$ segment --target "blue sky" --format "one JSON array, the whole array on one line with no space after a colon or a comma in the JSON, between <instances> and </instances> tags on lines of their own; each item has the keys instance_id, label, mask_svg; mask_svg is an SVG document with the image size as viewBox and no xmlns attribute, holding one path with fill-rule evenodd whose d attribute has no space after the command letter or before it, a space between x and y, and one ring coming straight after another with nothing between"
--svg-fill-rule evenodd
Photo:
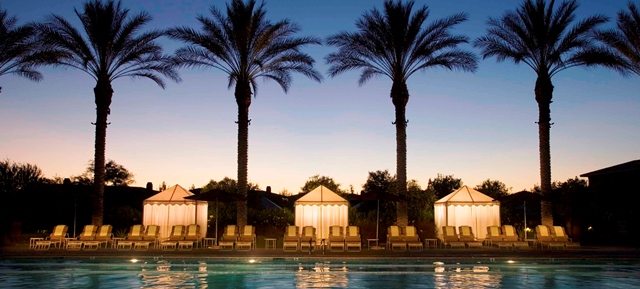
<instances>
[{"instance_id":1,"label":"blue sky","mask_svg":"<svg viewBox=\"0 0 640 289\"><path fill-rule=\"evenodd\" d=\"M417 180L422 187L439 173L460 177L466 185L474 186L489 178L502 181L516 192L539 183L537 108L533 93L535 74L530 68L508 62L498 63L492 58L480 62L476 74L436 69L413 75L408 84L410 95L407 111L408 178ZM394 109L389 96L391 81L382 77L373 79L360 88L357 83L358 72L351 72L316 83L297 74L287 95L275 83L259 81L260 89L250 108L249 149L249 180L277 192L285 189L296 194L309 177L318 174L332 177L347 190L351 184L358 192L370 171L387 169L395 174L395 146ZM115 90L107 134L107 157L123 165L135 174L136 186L151 182L157 187L161 182L200 187L211 179L236 178L237 110L232 90L228 90L225 74L211 69L182 69L180 84L170 83L164 91L149 80L118 79L113 85ZM92 89L96 83L87 75L71 69L42 68L45 79L37 83L13 76L0 76L0 158L38 165L48 177L79 175L93 157L95 109ZM554 76L554 101L551 108L553 126L551 132L552 179L562 181L590 171L636 159L640 157L639 76L625 78L610 70L573 68ZM355 21L366 11L381 6L382 1L313 1L271 0L266 3L268 18L274 21L287 18L301 25L301 34L325 38L340 31L353 31ZM489 16L497 17L516 8L520 1L506 0L485 1L456 0L452 1L416 1L416 6L429 5L431 12L428 22L460 12L467 12L470 20L456 27L455 32L474 39L485 33L485 22ZM212 4L223 9L225 1L127 1L121 2L134 13L147 10L154 18L148 28L167 28L180 25L198 28L196 14L210 15L208 9ZM0 0L0 6L19 18L20 23L42 20L49 13L59 14L79 27L73 8L82 8L82 1L35 0L17 1ZM579 1L578 20L598 12L613 18L618 10L626 7L627 0ZM336 48L316 45L305 50L317 61L316 68L324 74L328 70L323 58ZM162 38L166 53L171 53L182 44ZM480 53L469 45L463 47Z\"/></svg>"}]
</instances>

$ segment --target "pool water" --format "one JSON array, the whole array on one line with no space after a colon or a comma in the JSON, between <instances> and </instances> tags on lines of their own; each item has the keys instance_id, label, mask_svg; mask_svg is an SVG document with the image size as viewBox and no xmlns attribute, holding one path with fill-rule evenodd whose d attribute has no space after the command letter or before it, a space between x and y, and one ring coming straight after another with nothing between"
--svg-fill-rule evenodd
<instances>
[{"instance_id":1,"label":"pool water","mask_svg":"<svg viewBox=\"0 0 640 289\"><path fill-rule=\"evenodd\" d=\"M433 260L334 260L290 259L284 260L262 259L187 259L154 257L137 260L125 259L16 259L0 260L0 288L220 288L374 288L531 288L640 288L640 261L599 260L585 261L545 259L535 260Z\"/></svg>"}]
</instances>

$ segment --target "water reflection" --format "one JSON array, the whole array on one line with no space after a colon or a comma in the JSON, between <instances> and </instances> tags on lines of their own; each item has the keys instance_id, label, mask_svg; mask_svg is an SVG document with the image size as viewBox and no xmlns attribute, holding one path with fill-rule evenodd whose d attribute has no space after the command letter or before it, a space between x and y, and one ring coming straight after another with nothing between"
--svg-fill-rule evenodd
<instances>
[{"instance_id":1,"label":"water reflection","mask_svg":"<svg viewBox=\"0 0 640 289\"><path fill-rule=\"evenodd\" d=\"M496 273L498 274L489 273L489 267L481 265L469 266L463 266L457 265L449 268L445 268L444 264L436 264L434 271L434 288L498 288L501 284L502 274Z\"/></svg>"},{"instance_id":2,"label":"water reflection","mask_svg":"<svg viewBox=\"0 0 640 289\"><path fill-rule=\"evenodd\" d=\"M150 265L145 262L141 267L139 275L142 283L140 288L201 288L203 289L208 288L207 276L208 278L206 263L204 262L199 262L197 272L189 272L186 267L182 268L178 267L172 271L172 266L171 262L164 260L158 260L155 265Z\"/></svg>"},{"instance_id":3,"label":"water reflection","mask_svg":"<svg viewBox=\"0 0 640 289\"><path fill-rule=\"evenodd\" d=\"M307 269L300 264L296 273L295 280L296 288L338 288L336 287L346 288L349 282L346 274L348 270L345 264L340 267L333 267L332 269L330 262L317 262L314 266Z\"/></svg>"}]
</instances>

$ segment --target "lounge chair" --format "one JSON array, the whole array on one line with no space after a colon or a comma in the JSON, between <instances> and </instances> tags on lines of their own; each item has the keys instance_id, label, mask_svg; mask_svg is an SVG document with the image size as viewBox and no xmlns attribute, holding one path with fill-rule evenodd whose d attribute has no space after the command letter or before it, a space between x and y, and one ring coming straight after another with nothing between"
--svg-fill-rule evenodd
<instances>
[{"instance_id":1,"label":"lounge chair","mask_svg":"<svg viewBox=\"0 0 640 289\"><path fill-rule=\"evenodd\" d=\"M186 231L184 225L174 225L168 238L171 241L180 241L184 240Z\"/></svg>"},{"instance_id":2,"label":"lounge chair","mask_svg":"<svg viewBox=\"0 0 640 289\"><path fill-rule=\"evenodd\" d=\"M358 226L347 226L346 229L345 236L346 250L350 252L358 252L362 250L362 240L360 235L359 228Z\"/></svg>"},{"instance_id":3,"label":"lounge chair","mask_svg":"<svg viewBox=\"0 0 640 289\"><path fill-rule=\"evenodd\" d=\"M553 239L553 236L551 235L549 227L545 225L537 225L536 228L537 239L542 248L546 247L550 249L555 248L560 248L564 249L565 247L563 242L559 242Z\"/></svg>"},{"instance_id":4,"label":"lounge chair","mask_svg":"<svg viewBox=\"0 0 640 289\"><path fill-rule=\"evenodd\" d=\"M225 228L223 235L221 237L220 241L218 242L219 248L222 251L229 251L233 250L235 242L236 242L238 237L237 226L235 225L227 225Z\"/></svg>"},{"instance_id":5,"label":"lounge chair","mask_svg":"<svg viewBox=\"0 0 640 289\"><path fill-rule=\"evenodd\" d=\"M154 247L157 247L159 242L159 230L160 232L159 226L155 225L150 225L148 226L147 226L145 234L143 236L143 240L154 244Z\"/></svg>"},{"instance_id":6,"label":"lounge chair","mask_svg":"<svg viewBox=\"0 0 640 289\"><path fill-rule=\"evenodd\" d=\"M55 226L51 234L46 238L45 242L48 242L49 245L47 245L45 250L48 250L50 245L55 245L53 246L60 249L68 236L67 232L68 228L68 226L64 225L58 225L56 226Z\"/></svg>"},{"instance_id":7,"label":"lounge chair","mask_svg":"<svg viewBox=\"0 0 640 289\"><path fill-rule=\"evenodd\" d=\"M330 251L344 251L345 247L345 239L343 227L339 226L330 226L329 231L328 242L328 246Z\"/></svg>"},{"instance_id":8,"label":"lounge chair","mask_svg":"<svg viewBox=\"0 0 640 289\"><path fill-rule=\"evenodd\" d=\"M143 240L145 229L144 225L138 224L131 227L127 236L127 240L130 241L139 241Z\"/></svg>"},{"instance_id":9,"label":"lounge chair","mask_svg":"<svg viewBox=\"0 0 640 289\"><path fill-rule=\"evenodd\" d=\"M404 238L407 244L409 251L414 251L416 248L419 252L423 250L423 244L418 235L415 227L413 226L406 226L404 230ZM411 249L413 248L414 250Z\"/></svg>"},{"instance_id":10,"label":"lounge chair","mask_svg":"<svg viewBox=\"0 0 640 289\"><path fill-rule=\"evenodd\" d=\"M502 228L503 235L503 239L507 242L511 242L515 250L516 249L530 249L529 244L528 242L520 239L517 234L515 228L511 225L503 225Z\"/></svg>"},{"instance_id":11,"label":"lounge chair","mask_svg":"<svg viewBox=\"0 0 640 289\"><path fill-rule=\"evenodd\" d=\"M508 249L513 248L513 243L508 241L504 241L504 236L501 232L501 228L498 226L488 226L487 229L487 235L486 239L490 242L491 246L495 246L499 249L506 248Z\"/></svg>"},{"instance_id":12,"label":"lounge chair","mask_svg":"<svg viewBox=\"0 0 640 289\"><path fill-rule=\"evenodd\" d=\"M235 244L236 248L236 250L241 251L249 251L254 248L255 248L256 244L256 240L255 227L251 225L245 225L243 229L241 230L237 240Z\"/></svg>"},{"instance_id":13,"label":"lounge chair","mask_svg":"<svg viewBox=\"0 0 640 289\"><path fill-rule=\"evenodd\" d=\"M576 248L580 247L580 243L576 242L573 242L567 235L564 227L560 226L553 226L552 231L551 229L551 234L555 241L564 243L565 248Z\"/></svg>"},{"instance_id":14,"label":"lounge chair","mask_svg":"<svg viewBox=\"0 0 640 289\"><path fill-rule=\"evenodd\" d=\"M443 234L442 237L442 242L446 249L446 246L450 246L452 248L465 248L465 244L464 242L459 240L458 235L456 232L456 228L453 226L443 226L442 229Z\"/></svg>"},{"instance_id":15,"label":"lounge chair","mask_svg":"<svg viewBox=\"0 0 640 289\"><path fill-rule=\"evenodd\" d=\"M404 236L402 235L399 227L395 225L393 225L388 227L387 232L387 247L393 251L406 251L407 246L407 242L404 240Z\"/></svg>"},{"instance_id":16,"label":"lounge chair","mask_svg":"<svg viewBox=\"0 0 640 289\"><path fill-rule=\"evenodd\" d=\"M178 248L183 249L185 248L186 244L189 244L189 241L184 242L185 232L186 234L186 229L184 225L174 225L168 237L160 242L159 246L163 251L167 251L171 250L172 251ZM136 248L139 250L144 250L148 249L149 242L146 242L146 249L143 242L136 243L134 248ZM193 242L190 242L191 246L193 246Z\"/></svg>"},{"instance_id":17,"label":"lounge chair","mask_svg":"<svg viewBox=\"0 0 640 289\"><path fill-rule=\"evenodd\" d=\"M312 226L304 226L302 229L300 237L300 250L305 252L305 248L310 251L315 250L316 240L316 228Z\"/></svg>"},{"instance_id":18,"label":"lounge chair","mask_svg":"<svg viewBox=\"0 0 640 289\"><path fill-rule=\"evenodd\" d=\"M112 243L113 241L112 226L110 225L102 225L98 230L97 235L96 233L95 241L97 241L99 246L101 246L104 242L105 246L105 250L111 242L112 246L111 244L112 249L114 247Z\"/></svg>"},{"instance_id":19,"label":"lounge chair","mask_svg":"<svg viewBox=\"0 0 640 289\"><path fill-rule=\"evenodd\" d=\"M294 252L298 250L299 248L300 238L299 231L297 226L293 226L289 225L285 230L285 233L283 239L283 251L290 252Z\"/></svg>"},{"instance_id":20,"label":"lounge chair","mask_svg":"<svg viewBox=\"0 0 640 289\"><path fill-rule=\"evenodd\" d=\"M95 240L96 235L98 228L98 226L94 225L85 225L82 232L78 237L79 242L80 241L91 241Z\"/></svg>"},{"instance_id":21,"label":"lounge chair","mask_svg":"<svg viewBox=\"0 0 640 289\"><path fill-rule=\"evenodd\" d=\"M195 244L196 246L201 242L202 238L200 231L200 225L198 224L191 224L187 226L184 238L184 240L183 244L188 244L186 243L191 242L191 249Z\"/></svg>"},{"instance_id":22,"label":"lounge chair","mask_svg":"<svg viewBox=\"0 0 640 289\"><path fill-rule=\"evenodd\" d=\"M482 248L482 242L477 240L476 239L471 227L470 226L462 225L464 226L459 226L459 240L465 243L465 245L469 248Z\"/></svg>"}]
</instances>

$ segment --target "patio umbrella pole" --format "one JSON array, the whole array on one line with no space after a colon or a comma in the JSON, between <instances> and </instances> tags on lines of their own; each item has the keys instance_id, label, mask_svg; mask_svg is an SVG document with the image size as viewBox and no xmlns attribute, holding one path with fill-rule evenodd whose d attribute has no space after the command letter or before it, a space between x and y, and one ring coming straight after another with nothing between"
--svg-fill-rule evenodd
<instances>
[{"instance_id":1,"label":"patio umbrella pole","mask_svg":"<svg viewBox=\"0 0 640 289\"><path fill-rule=\"evenodd\" d=\"M376 231L376 238L378 242L377 243L379 242L379 238L378 234L379 228L379 198L377 201L377 214Z\"/></svg>"},{"instance_id":2,"label":"patio umbrella pole","mask_svg":"<svg viewBox=\"0 0 640 289\"><path fill-rule=\"evenodd\" d=\"M218 200L216 197L216 215L215 232L215 236L216 240L214 246L218 246Z\"/></svg>"}]
</instances>

